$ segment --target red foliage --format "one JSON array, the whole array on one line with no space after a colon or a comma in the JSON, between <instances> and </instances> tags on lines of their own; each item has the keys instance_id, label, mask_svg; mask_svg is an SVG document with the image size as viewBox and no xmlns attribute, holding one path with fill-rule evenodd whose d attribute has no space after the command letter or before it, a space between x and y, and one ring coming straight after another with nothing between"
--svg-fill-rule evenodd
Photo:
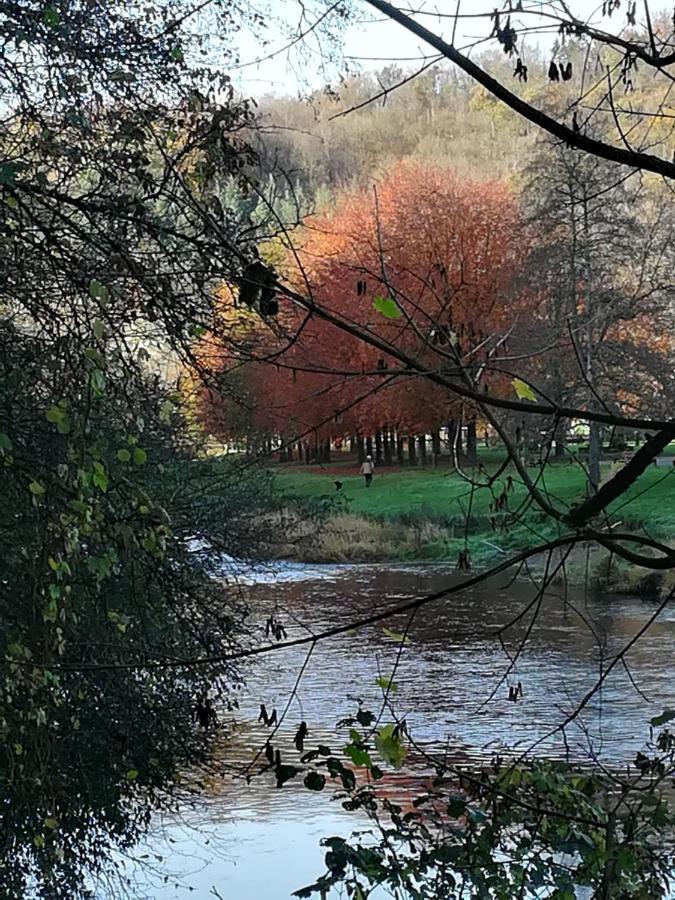
<instances>
[{"instance_id":1,"label":"red foliage","mask_svg":"<svg viewBox=\"0 0 675 900\"><path fill-rule=\"evenodd\" d=\"M517 284L520 264L528 248L515 197L504 183L460 180L453 172L405 161L394 166L371 190L360 190L341 197L332 209L305 222L292 276L298 291L310 289L315 302L366 331L379 336L430 369L457 372L457 354L477 373L491 341L508 330L529 301ZM305 321L302 311L287 312L291 332L299 332L293 340L277 341L276 365L261 361L247 368L247 394L255 400L255 418L261 429L290 436L315 427L319 438L342 436L351 433L373 434L378 427L394 426L408 433L432 431L458 415L458 404L452 394L423 377L405 373L398 361L315 316ZM378 300L385 300L384 309L397 317L388 318L378 307Z\"/></svg>"}]
</instances>

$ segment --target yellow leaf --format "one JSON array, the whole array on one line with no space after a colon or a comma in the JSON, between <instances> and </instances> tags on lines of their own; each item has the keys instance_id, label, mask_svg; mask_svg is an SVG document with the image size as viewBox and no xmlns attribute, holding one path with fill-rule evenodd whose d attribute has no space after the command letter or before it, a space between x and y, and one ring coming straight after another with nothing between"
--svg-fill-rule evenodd
<instances>
[{"instance_id":1,"label":"yellow leaf","mask_svg":"<svg viewBox=\"0 0 675 900\"><path fill-rule=\"evenodd\" d=\"M531 402L536 402L537 398L535 393L529 384L518 378L513 378L512 384L519 399L533 401Z\"/></svg>"},{"instance_id":2,"label":"yellow leaf","mask_svg":"<svg viewBox=\"0 0 675 900\"><path fill-rule=\"evenodd\" d=\"M384 626L383 632L387 637L394 641L398 643L408 643L408 638L404 634L396 632Z\"/></svg>"}]
</instances>

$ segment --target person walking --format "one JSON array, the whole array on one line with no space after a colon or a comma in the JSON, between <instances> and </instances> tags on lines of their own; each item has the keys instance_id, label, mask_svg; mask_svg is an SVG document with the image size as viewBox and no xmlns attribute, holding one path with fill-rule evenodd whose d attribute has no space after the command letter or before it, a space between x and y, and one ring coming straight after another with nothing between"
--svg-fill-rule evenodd
<instances>
[{"instance_id":1,"label":"person walking","mask_svg":"<svg viewBox=\"0 0 675 900\"><path fill-rule=\"evenodd\" d=\"M366 487L370 487L373 479L373 475L375 467L371 456L367 455L360 469L360 474L364 475Z\"/></svg>"}]
</instances>

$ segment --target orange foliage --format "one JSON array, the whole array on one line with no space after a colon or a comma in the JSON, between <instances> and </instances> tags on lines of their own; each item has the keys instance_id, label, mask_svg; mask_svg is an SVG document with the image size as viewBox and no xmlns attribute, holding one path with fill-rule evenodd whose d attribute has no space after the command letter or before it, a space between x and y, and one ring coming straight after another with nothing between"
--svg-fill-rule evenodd
<instances>
[{"instance_id":1,"label":"orange foliage","mask_svg":"<svg viewBox=\"0 0 675 900\"><path fill-rule=\"evenodd\" d=\"M315 302L367 332L377 335L428 367L451 375L456 368L456 353L477 372L493 336L505 333L531 301L517 286L517 275L528 248L515 197L504 183L460 180L452 171L404 161L391 168L373 190L359 190L341 197L332 210L305 222L293 262L292 279L298 292L310 290ZM356 432L370 434L386 424L410 433L433 430L457 415L457 402L451 393L422 377L403 373L392 379L390 373L401 365L367 343L314 316L306 320L301 310L287 310L289 338L276 338L274 363L260 362L247 366L247 393L255 402L254 418L259 429L290 436L314 427L319 437L336 437ZM272 352L268 337L258 332L257 356ZM233 354L222 345L219 351L225 369Z\"/></svg>"}]
</instances>

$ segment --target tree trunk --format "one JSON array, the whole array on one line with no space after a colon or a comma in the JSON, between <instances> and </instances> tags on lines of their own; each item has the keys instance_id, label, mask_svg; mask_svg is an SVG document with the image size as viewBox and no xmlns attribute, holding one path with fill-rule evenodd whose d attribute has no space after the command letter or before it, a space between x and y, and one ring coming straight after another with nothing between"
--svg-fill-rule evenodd
<instances>
[{"instance_id":1,"label":"tree trunk","mask_svg":"<svg viewBox=\"0 0 675 900\"><path fill-rule=\"evenodd\" d=\"M377 429L375 435L375 460L378 464L382 462L383 454L383 440L382 433L381 429Z\"/></svg>"},{"instance_id":2,"label":"tree trunk","mask_svg":"<svg viewBox=\"0 0 675 900\"><path fill-rule=\"evenodd\" d=\"M475 420L470 420L467 426L467 435L466 456L469 463L474 464L478 462L477 449L477 443L476 424Z\"/></svg>"},{"instance_id":3,"label":"tree trunk","mask_svg":"<svg viewBox=\"0 0 675 900\"><path fill-rule=\"evenodd\" d=\"M383 452L384 450L384 459L385 465L391 465L392 461L392 445L393 435L391 431L388 427L385 427L383 434L384 442Z\"/></svg>"},{"instance_id":4,"label":"tree trunk","mask_svg":"<svg viewBox=\"0 0 675 900\"><path fill-rule=\"evenodd\" d=\"M586 327L585 331L586 341L586 380L589 387L593 392L595 380L595 353L596 337L594 333L595 298L593 287L593 267L591 257L586 257L586 286L585 307ZM588 490L591 495L597 492L600 481L600 459L602 444L602 433L598 423L591 422L589 428L588 469ZM583 221L584 235L587 241L590 234L588 196L584 190L583 203ZM592 396L589 409L595 412L596 402Z\"/></svg>"},{"instance_id":5,"label":"tree trunk","mask_svg":"<svg viewBox=\"0 0 675 900\"><path fill-rule=\"evenodd\" d=\"M304 442L304 449L305 465L309 465L311 457L311 448L309 442Z\"/></svg>"},{"instance_id":6,"label":"tree trunk","mask_svg":"<svg viewBox=\"0 0 675 900\"><path fill-rule=\"evenodd\" d=\"M418 436L418 442L420 462L423 466L427 464L426 436L426 434L422 434Z\"/></svg>"},{"instance_id":7,"label":"tree trunk","mask_svg":"<svg viewBox=\"0 0 675 900\"><path fill-rule=\"evenodd\" d=\"M602 439L601 429L599 423L591 422L589 433L588 462L588 471L589 493L596 493L598 489L600 481L600 462Z\"/></svg>"},{"instance_id":8,"label":"tree trunk","mask_svg":"<svg viewBox=\"0 0 675 900\"><path fill-rule=\"evenodd\" d=\"M416 465L417 463L415 447L415 435L408 435L408 455L409 461L411 465Z\"/></svg>"},{"instance_id":9,"label":"tree trunk","mask_svg":"<svg viewBox=\"0 0 675 900\"><path fill-rule=\"evenodd\" d=\"M356 437L357 447L358 462L361 463L365 460L365 449L363 436L359 435Z\"/></svg>"},{"instance_id":10,"label":"tree trunk","mask_svg":"<svg viewBox=\"0 0 675 900\"><path fill-rule=\"evenodd\" d=\"M438 466L438 461L441 455L441 445L440 434L438 430L434 430L431 434L433 454L433 460L434 466Z\"/></svg>"},{"instance_id":11,"label":"tree trunk","mask_svg":"<svg viewBox=\"0 0 675 900\"><path fill-rule=\"evenodd\" d=\"M373 440L371 436L366 437L366 455L373 457Z\"/></svg>"},{"instance_id":12,"label":"tree trunk","mask_svg":"<svg viewBox=\"0 0 675 900\"><path fill-rule=\"evenodd\" d=\"M292 462L294 457L293 456L293 444L289 443L286 449L286 459L288 462Z\"/></svg>"},{"instance_id":13,"label":"tree trunk","mask_svg":"<svg viewBox=\"0 0 675 900\"><path fill-rule=\"evenodd\" d=\"M287 448L283 445L279 450L279 463L283 463L287 462L288 458Z\"/></svg>"},{"instance_id":14,"label":"tree trunk","mask_svg":"<svg viewBox=\"0 0 675 900\"><path fill-rule=\"evenodd\" d=\"M401 434L398 430L396 433L396 448L397 462L399 466L403 466L404 462L404 441Z\"/></svg>"},{"instance_id":15,"label":"tree trunk","mask_svg":"<svg viewBox=\"0 0 675 900\"><path fill-rule=\"evenodd\" d=\"M323 462L331 462L331 446L330 439L326 439L323 443L321 449L321 457Z\"/></svg>"}]
</instances>

